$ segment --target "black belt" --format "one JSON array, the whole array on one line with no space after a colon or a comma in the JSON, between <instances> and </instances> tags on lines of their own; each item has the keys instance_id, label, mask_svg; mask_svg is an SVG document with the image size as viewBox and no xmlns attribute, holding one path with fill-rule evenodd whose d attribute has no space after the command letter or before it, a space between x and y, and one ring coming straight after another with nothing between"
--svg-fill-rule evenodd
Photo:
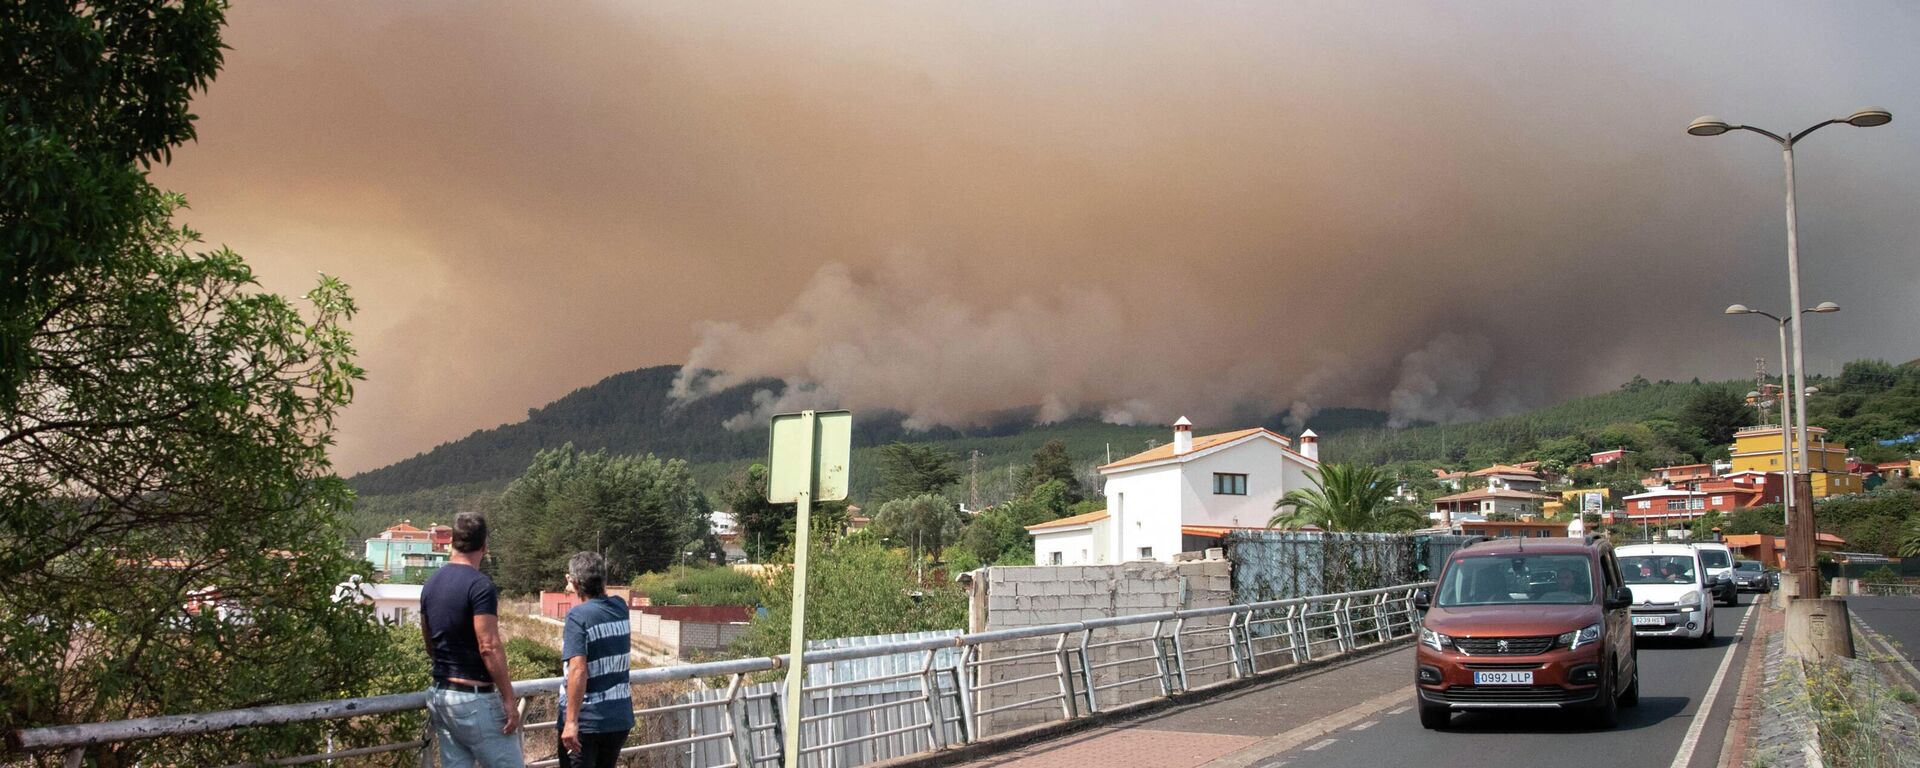
<instances>
[{"instance_id":1,"label":"black belt","mask_svg":"<svg viewBox=\"0 0 1920 768\"><path fill-rule=\"evenodd\" d=\"M493 693L496 687L492 684L472 685L452 682L444 679L435 678L431 683L431 687L443 690L479 694Z\"/></svg>"}]
</instances>

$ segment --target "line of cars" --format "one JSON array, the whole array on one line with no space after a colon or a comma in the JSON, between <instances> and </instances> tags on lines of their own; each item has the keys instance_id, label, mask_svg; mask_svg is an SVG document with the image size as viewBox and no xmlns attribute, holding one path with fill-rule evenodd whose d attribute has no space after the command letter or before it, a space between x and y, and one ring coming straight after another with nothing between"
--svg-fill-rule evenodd
<instances>
[{"instance_id":1,"label":"line of cars","mask_svg":"<svg viewBox=\"0 0 1920 768\"><path fill-rule=\"evenodd\" d=\"M1736 563L1729 548L1719 543L1655 543L1613 547L1600 536L1583 539L1498 539L1473 543L1453 553L1444 565L1433 590L1416 593L1413 605L1422 612L1416 655L1416 699L1423 727L1444 730L1458 711L1504 709L1554 709L1584 712L1601 728L1617 724L1619 708L1637 706L1639 687L1636 636L1685 638L1704 646L1714 642L1713 604L1737 605L1739 590L1764 591L1772 587L1765 571Z\"/></svg>"}]
</instances>

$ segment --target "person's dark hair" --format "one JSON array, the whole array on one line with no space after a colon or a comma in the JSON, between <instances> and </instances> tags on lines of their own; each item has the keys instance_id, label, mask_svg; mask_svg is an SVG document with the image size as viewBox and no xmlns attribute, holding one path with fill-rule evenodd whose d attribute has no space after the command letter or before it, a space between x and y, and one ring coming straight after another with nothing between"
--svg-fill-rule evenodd
<instances>
[{"instance_id":1,"label":"person's dark hair","mask_svg":"<svg viewBox=\"0 0 1920 768\"><path fill-rule=\"evenodd\" d=\"M488 528L485 516L477 512L461 512L456 515L451 528L451 545L454 550L464 553L475 552L487 546Z\"/></svg>"},{"instance_id":2,"label":"person's dark hair","mask_svg":"<svg viewBox=\"0 0 1920 768\"><path fill-rule=\"evenodd\" d=\"M606 576L605 560L599 553L583 551L575 554L568 561L567 572L581 596L588 598L597 598L605 596Z\"/></svg>"}]
</instances>

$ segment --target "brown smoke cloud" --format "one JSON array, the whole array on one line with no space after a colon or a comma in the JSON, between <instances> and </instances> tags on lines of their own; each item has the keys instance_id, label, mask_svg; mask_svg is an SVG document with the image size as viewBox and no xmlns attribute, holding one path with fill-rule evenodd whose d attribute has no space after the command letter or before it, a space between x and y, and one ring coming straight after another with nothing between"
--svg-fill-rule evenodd
<instances>
[{"instance_id":1,"label":"brown smoke cloud","mask_svg":"<svg viewBox=\"0 0 1920 768\"><path fill-rule=\"evenodd\" d=\"M501 421L614 371L678 361L803 383L811 403L903 410L919 423L964 423L1009 407L1152 421L1183 412L1208 423L1285 410L1302 420L1333 404L1391 408L1401 420L1467 419L1613 386L1629 376L1737 376L1771 348L1771 329L1720 318L1725 303L1783 306L1777 155L1755 137L1689 139L1680 129L1700 112L1784 128L1874 102L1913 118L1916 11L1902 4L1813 7L1369 3L1359 4L568 5L422 3L373 5L247 4L234 9L227 70L197 104L202 134L160 177L194 201L186 221L250 257L271 289L299 290L316 268L345 276L365 308L356 325L370 377L343 421L337 461L348 470L371 468ZM1801 188L1808 296L1848 307L1809 331L1815 366L1855 356L1920 356L1916 304L1913 122L1868 131L1829 128L1803 150Z\"/></svg>"}]
</instances>

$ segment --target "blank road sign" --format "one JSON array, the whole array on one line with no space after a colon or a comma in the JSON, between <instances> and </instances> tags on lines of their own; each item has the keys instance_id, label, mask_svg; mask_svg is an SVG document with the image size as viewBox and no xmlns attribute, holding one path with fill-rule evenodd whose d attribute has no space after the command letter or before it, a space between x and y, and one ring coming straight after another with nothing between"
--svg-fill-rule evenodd
<instances>
[{"instance_id":1,"label":"blank road sign","mask_svg":"<svg viewBox=\"0 0 1920 768\"><path fill-rule=\"evenodd\" d=\"M811 436L806 431L807 413L778 414L771 420L767 499L772 503L793 503L808 489L817 474L817 482L811 501L839 501L847 498L849 474L852 418L849 411L811 411L813 428Z\"/></svg>"}]
</instances>

